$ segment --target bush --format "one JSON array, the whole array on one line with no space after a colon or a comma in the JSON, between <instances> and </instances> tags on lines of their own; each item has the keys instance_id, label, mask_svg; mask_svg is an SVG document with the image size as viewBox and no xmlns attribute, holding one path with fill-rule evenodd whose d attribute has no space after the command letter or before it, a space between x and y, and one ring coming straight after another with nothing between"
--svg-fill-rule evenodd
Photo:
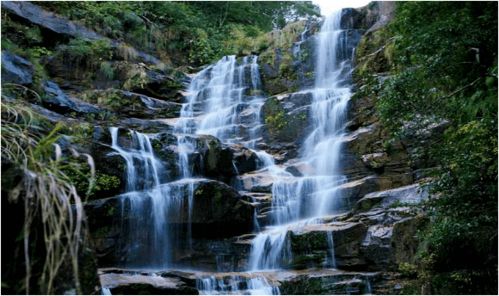
<instances>
[{"instance_id":1,"label":"bush","mask_svg":"<svg viewBox=\"0 0 499 296\"><path fill-rule=\"evenodd\" d=\"M418 133L432 123L445 120L449 123L444 135L430 146L422 142L416 142L414 148L424 152L437 169L431 199L427 206L432 221L425 233L419 251L421 260L418 269L418 277L432 286L432 293L454 294L471 293L497 293L497 106L497 3L487 2L400 2L397 7L396 16L389 28L389 33L395 37L391 52L393 64L391 69L392 75L381 88L377 109L383 122L388 126L395 137L403 137L409 125Z\"/></svg>"}]
</instances>

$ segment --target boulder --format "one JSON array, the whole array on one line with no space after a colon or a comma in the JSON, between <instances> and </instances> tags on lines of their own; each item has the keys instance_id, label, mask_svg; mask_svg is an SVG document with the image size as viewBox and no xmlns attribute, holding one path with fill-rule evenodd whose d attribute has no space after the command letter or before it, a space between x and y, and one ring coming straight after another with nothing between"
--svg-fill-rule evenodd
<instances>
[{"instance_id":1,"label":"boulder","mask_svg":"<svg viewBox=\"0 0 499 296\"><path fill-rule=\"evenodd\" d=\"M197 137L196 146L196 151L200 153L202 158L202 173L207 176L213 177L217 177L220 179L227 179L234 175L234 169L232 161L233 157L233 153L231 149L223 146L221 142L216 137L208 135L201 135Z\"/></svg>"},{"instance_id":2,"label":"boulder","mask_svg":"<svg viewBox=\"0 0 499 296\"><path fill-rule=\"evenodd\" d=\"M293 255L293 264L295 268L315 266L320 267L326 263L327 258L331 256L331 243L334 247L334 254L337 268L348 269L357 268L366 265L361 255L360 250L361 243L366 233L367 227L361 223L356 223L334 222L333 224L327 225L309 225L293 231L290 234L291 248Z\"/></svg>"},{"instance_id":3,"label":"boulder","mask_svg":"<svg viewBox=\"0 0 499 296\"><path fill-rule=\"evenodd\" d=\"M361 249L368 266L368 270L377 270L384 269L394 267L390 265L393 263L393 251L391 247L392 235L393 228L394 227L380 224L376 224L369 227L366 235L362 243Z\"/></svg>"},{"instance_id":4,"label":"boulder","mask_svg":"<svg viewBox=\"0 0 499 296\"><path fill-rule=\"evenodd\" d=\"M93 105L79 100L75 98L69 96L61 90L57 84L51 81L44 81L43 88L45 92L45 95L42 100L42 105L48 109L62 114L77 113L80 115L93 114L103 114L107 112L105 110Z\"/></svg>"},{"instance_id":5,"label":"boulder","mask_svg":"<svg viewBox=\"0 0 499 296\"><path fill-rule=\"evenodd\" d=\"M1 57L1 64L2 83L12 83L24 85L31 85L33 82L33 65L27 60L16 55L10 53L6 51L2 50ZM3 7L3 1L2 4Z\"/></svg>"},{"instance_id":6,"label":"boulder","mask_svg":"<svg viewBox=\"0 0 499 296\"><path fill-rule=\"evenodd\" d=\"M271 193L272 185L274 181L272 174L266 171L258 171L256 172L247 173L236 177L239 183L239 187L243 190L247 191L265 193Z\"/></svg>"},{"instance_id":7,"label":"boulder","mask_svg":"<svg viewBox=\"0 0 499 296\"><path fill-rule=\"evenodd\" d=\"M164 208L164 212L169 214L165 216L165 223L177 225L191 223L193 237L229 237L233 235L251 232L253 224L254 210L252 205L242 199L238 192L221 182L205 179L185 179L178 181L164 184L149 191L158 190L162 197L179 200L178 204L165 203L165 206L179 208ZM134 218L133 214L129 213L131 205L131 195L124 194L118 196L96 201L92 201L87 204L87 211L89 216L99 220L102 215L108 218L129 220ZM138 194L143 196L144 203L149 196L147 191Z\"/></svg>"},{"instance_id":8,"label":"boulder","mask_svg":"<svg viewBox=\"0 0 499 296\"><path fill-rule=\"evenodd\" d=\"M2 2L2 8L9 12L34 24L42 27L55 33L69 37L78 37L93 40L104 38L103 37L79 24L72 22L53 13L47 11L40 7L29 2L7 1L9 2Z\"/></svg>"},{"instance_id":9,"label":"boulder","mask_svg":"<svg viewBox=\"0 0 499 296\"><path fill-rule=\"evenodd\" d=\"M391 185L391 181L387 178L379 177L372 175L356 180L352 181L342 184L337 187L338 195L340 198L339 207L343 209L350 209L356 202L367 194L371 192L377 191L381 189L389 188Z\"/></svg>"},{"instance_id":10,"label":"boulder","mask_svg":"<svg viewBox=\"0 0 499 296\"><path fill-rule=\"evenodd\" d=\"M175 168L175 173L172 169L170 176L174 178L181 175L179 164L179 137L183 137L183 141L185 141L185 147L182 149L190 149L187 152L187 159L189 168L195 176L200 175L206 176L229 183L231 177L235 174L233 162L233 149L226 147L215 137L210 135L184 135L178 136L168 132L158 133L151 141L154 151L161 160L167 163L167 168Z\"/></svg>"},{"instance_id":11,"label":"boulder","mask_svg":"<svg viewBox=\"0 0 499 296\"><path fill-rule=\"evenodd\" d=\"M254 151L245 147L241 145L231 145L230 148L232 150L233 158L233 162L237 172L237 174L244 174L248 172L255 171L260 163L258 156Z\"/></svg>"}]
</instances>

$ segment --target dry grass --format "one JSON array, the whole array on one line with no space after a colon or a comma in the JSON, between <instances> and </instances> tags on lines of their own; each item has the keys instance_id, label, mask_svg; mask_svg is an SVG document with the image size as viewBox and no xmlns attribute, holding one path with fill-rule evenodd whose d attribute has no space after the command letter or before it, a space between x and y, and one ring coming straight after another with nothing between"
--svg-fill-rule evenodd
<instances>
[{"instance_id":1,"label":"dry grass","mask_svg":"<svg viewBox=\"0 0 499 296\"><path fill-rule=\"evenodd\" d=\"M13 104L2 104L1 115L1 147L2 157L18 166L23 171L23 178L9 194L9 199L13 200L24 199L25 220L23 229L24 247L24 254L26 265L25 292L30 295L31 260L30 255L30 232L41 218L46 255L43 259L43 269L39 281L41 293L54 294L54 282L62 265L67 263L69 257L73 273L75 292L82 293L79 281L78 258L82 228L83 209L81 200L74 186L62 171L63 159L61 148L56 142L60 136L58 132L62 129L62 124L56 125L51 132L45 135L39 120L35 117L30 108L19 103ZM91 170L93 180L94 176L93 159L86 154Z\"/></svg>"}]
</instances>

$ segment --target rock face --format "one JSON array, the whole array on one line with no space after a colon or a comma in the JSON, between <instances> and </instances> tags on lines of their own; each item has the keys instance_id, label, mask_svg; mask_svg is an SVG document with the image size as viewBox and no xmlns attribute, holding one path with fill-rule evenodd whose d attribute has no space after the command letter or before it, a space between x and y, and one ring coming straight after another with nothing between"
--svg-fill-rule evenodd
<instances>
[{"instance_id":1,"label":"rock face","mask_svg":"<svg viewBox=\"0 0 499 296\"><path fill-rule=\"evenodd\" d=\"M6 51L2 51L2 55L1 59L2 63L1 69L2 77L2 82L14 83L24 85L28 85L32 84L33 80L33 65L28 61L18 56L12 54Z\"/></svg>"},{"instance_id":2,"label":"rock face","mask_svg":"<svg viewBox=\"0 0 499 296\"><path fill-rule=\"evenodd\" d=\"M72 38L81 38L89 40L93 40L108 39L83 26L68 20L53 13L49 12L38 6L28 2L12 1L2 2L2 8L11 13L50 32L56 36L63 39ZM136 56L142 61L147 63L156 64L160 61L154 57L144 53L136 51ZM116 48L123 43L121 43L113 40L113 44Z\"/></svg>"},{"instance_id":3,"label":"rock face","mask_svg":"<svg viewBox=\"0 0 499 296\"><path fill-rule=\"evenodd\" d=\"M189 224L193 239L220 238L226 238L252 231L254 210L252 205L242 199L238 192L222 182L200 179L191 187L187 184L179 183L162 186L181 186L185 190L180 198L185 200L178 203L181 205L177 212L165 217L165 223L171 227L176 227L180 229L186 229ZM89 217L89 227L96 241L98 256L104 266L112 263L121 261L119 257L123 250L119 250L122 245L120 233L126 230L126 225L133 219L139 219L131 211L130 199L125 194L115 197L93 201L87 204L85 209ZM191 208L188 208L189 188L193 188ZM168 188L164 188L167 193Z\"/></svg>"},{"instance_id":4,"label":"rock face","mask_svg":"<svg viewBox=\"0 0 499 296\"><path fill-rule=\"evenodd\" d=\"M106 111L95 106L90 104L68 96L61 90L57 84L51 81L46 81L43 86L46 95L43 99L42 104L48 109L53 110L59 113L65 114L69 113L74 112L82 114L96 114L103 113Z\"/></svg>"},{"instance_id":5,"label":"rock face","mask_svg":"<svg viewBox=\"0 0 499 296\"><path fill-rule=\"evenodd\" d=\"M34 110L50 122L92 123L82 142L66 144L65 153L74 149L93 156L99 187L84 205L92 244L99 267L126 266L128 257L150 240L151 231L139 232L131 243L127 235L134 224L149 230L158 214L163 224L157 230L159 240L167 236L178 243L170 244L176 267L198 269L206 272L158 272L154 274L141 271L101 269L101 284L115 294L198 294L200 279L218 282L218 289L233 289L232 283L237 279L239 292L248 290L251 276L260 276L284 294L326 294L399 293L401 282L398 266L405 263L414 264L417 241L416 233L428 222L418 205L428 198L428 189L414 180L423 181L426 164L414 160L410 141L389 141L389 136L375 112L376 96L363 92L364 73L376 71L375 83L382 83L384 70L390 61L389 41L381 32L393 13L393 3L374 3L363 9L344 9L341 22L351 44L360 43L356 50L355 93L349 104L349 118L342 141L341 169L346 181L338 187L338 214L319 218L320 222L287 229L286 238L291 256L283 271L246 274L238 271L247 270L254 230L269 224L273 211L272 194L275 178L259 152L238 144L223 144L217 137L196 134L180 135L177 123L185 94L180 92L189 81L188 76L178 71L159 67L155 58L136 51L135 58L125 59L119 52L120 42L111 40L113 78L104 78L81 66L79 74L65 60L60 48L43 62L51 79L43 82L44 98L40 105L32 105ZM243 126L256 116L261 116L263 134L255 146L271 154L286 178L300 177L316 169L300 161L298 148L309 133L310 109L314 94L309 90L314 84L314 49L320 21L312 19L291 24L281 31L274 31L268 48L261 52L258 60L265 98L259 114L255 109L239 115L245 132L255 126ZM94 32L46 11L31 3L3 2L2 7L11 14L64 38L82 37L92 40L105 39ZM33 67L27 60L2 51L2 76L4 82L33 85ZM182 178L180 159L185 153L178 143L181 136L193 147L186 161L193 178ZM151 188L152 178L147 172L156 160L162 165L159 186ZM127 150L130 159L125 160L112 143L111 127L119 128L116 137L120 147ZM134 173L137 185L135 195L126 184ZM427 129L429 134L442 129L443 123ZM139 130L150 143L150 150L145 139L131 136ZM138 203L151 211L135 211ZM245 90L241 100L248 100L250 90ZM136 172L127 169L131 162ZM147 194L156 189L160 194ZM109 185L111 176L116 184ZM178 194L170 194L173 187Z\"/></svg>"},{"instance_id":6,"label":"rock face","mask_svg":"<svg viewBox=\"0 0 499 296\"><path fill-rule=\"evenodd\" d=\"M141 94L115 89L108 89L106 90L96 90L85 94L85 100L106 107L111 111L117 113L120 117L149 118L161 117L166 118L178 117L181 108L180 104L161 100Z\"/></svg>"},{"instance_id":7,"label":"rock face","mask_svg":"<svg viewBox=\"0 0 499 296\"><path fill-rule=\"evenodd\" d=\"M69 21L28 2L21 2L9 1L7 2L2 2L2 8L22 18L26 19L35 24L48 29L58 34L74 37L80 37L88 39L98 39L102 38L101 36L83 26L77 24Z\"/></svg>"},{"instance_id":8,"label":"rock face","mask_svg":"<svg viewBox=\"0 0 499 296\"><path fill-rule=\"evenodd\" d=\"M107 270L100 275L100 279L103 285L114 295L119 294L152 295L158 294L179 295L197 295L198 291L192 285L192 281L183 277L172 275L169 277L157 275L152 275L145 273L132 274L125 271L117 270Z\"/></svg>"}]
</instances>

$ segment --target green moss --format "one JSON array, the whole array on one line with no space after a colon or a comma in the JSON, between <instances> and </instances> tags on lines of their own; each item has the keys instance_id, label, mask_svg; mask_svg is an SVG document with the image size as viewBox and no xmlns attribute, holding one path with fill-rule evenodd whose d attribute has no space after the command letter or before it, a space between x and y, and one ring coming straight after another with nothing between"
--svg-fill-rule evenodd
<instances>
[{"instance_id":1,"label":"green moss","mask_svg":"<svg viewBox=\"0 0 499 296\"><path fill-rule=\"evenodd\" d=\"M221 205L223 202L223 196L221 192L220 191L216 191L214 195L214 203L217 205Z\"/></svg>"},{"instance_id":2,"label":"green moss","mask_svg":"<svg viewBox=\"0 0 499 296\"><path fill-rule=\"evenodd\" d=\"M284 111L279 111L279 112L273 115L269 115L265 118L265 122L270 130L272 130L276 131L281 130L285 127L287 123L285 119L285 115Z\"/></svg>"},{"instance_id":3,"label":"green moss","mask_svg":"<svg viewBox=\"0 0 499 296\"><path fill-rule=\"evenodd\" d=\"M278 133L286 127L288 119L286 114L284 110L276 98L269 98L264 106L265 118L265 122L270 132L274 134Z\"/></svg>"},{"instance_id":4,"label":"green moss","mask_svg":"<svg viewBox=\"0 0 499 296\"><path fill-rule=\"evenodd\" d=\"M101 173L97 173L96 180L95 191L99 191L103 190L107 191L116 189L120 187L121 183L120 179L118 177L105 174Z\"/></svg>"},{"instance_id":5,"label":"green moss","mask_svg":"<svg viewBox=\"0 0 499 296\"><path fill-rule=\"evenodd\" d=\"M107 214L108 217L111 217L115 215L116 211L116 207L109 207L106 214Z\"/></svg>"}]
</instances>

